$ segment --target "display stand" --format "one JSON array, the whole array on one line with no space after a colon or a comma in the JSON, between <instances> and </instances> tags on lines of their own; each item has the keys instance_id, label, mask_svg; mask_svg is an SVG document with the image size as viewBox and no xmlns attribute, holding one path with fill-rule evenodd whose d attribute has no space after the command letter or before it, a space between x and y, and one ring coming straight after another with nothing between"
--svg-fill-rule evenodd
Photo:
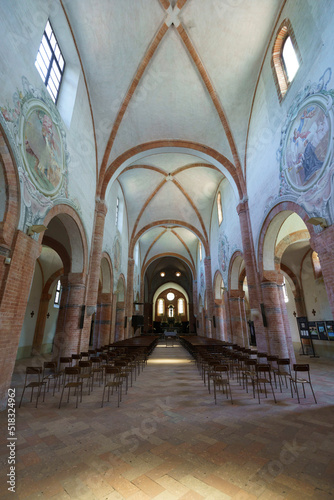
<instances>
[{"instance_id":1,"label":"display stand","mask_svg":"<svg viewBox=\"0 0 334 500\"><path fill-rule=\"evenodd\" d=\"M309 355L309 353L306 353L304 348L308 345L311 349L312 354L309 356L312 358L316 358L320 357L316 355L315 352L313 341L312 337L310 333L309 325L307 317L298 317L297 320L302 349L303 353L299 355Z\"/></svg>"}]
</instances>

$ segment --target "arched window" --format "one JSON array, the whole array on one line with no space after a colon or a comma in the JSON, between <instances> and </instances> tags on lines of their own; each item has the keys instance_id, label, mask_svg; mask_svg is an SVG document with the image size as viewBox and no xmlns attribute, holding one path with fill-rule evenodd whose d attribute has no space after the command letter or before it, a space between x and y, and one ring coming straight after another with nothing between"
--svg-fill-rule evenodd
<instances>
[{"instance_id":1,"label":"arched window","mask_svg":"<svg viewBox=\"0 0 334 500\"><path fill-rule=\"evenodd\" d=\"M55 307L59 307L60 303L61 289L61 282L62 281L58 280L56 288L55 298L54 301L54 305Z\"/></svg>"},{"instance_id":2,"label":"arched window","mask_svg":"<svg viewBox=\"0 0 334 500\"><path fill-rule=\"evenodd\" d=\"M298 46L294 34L290 21L286 19L284 20L279 29L273 46L272 59L272 65L275 82L280 102L282 101L288 89L288 88L296 74L301 62L301 58Z\"/></svg>"},{"instance_id":3,"label":"arched window","mask_svg":"<svg viewBox=\"0 0 334 500\"><path fill-rule=\"evenodd\" d=\"M317 279L321 277L322 275L322 271L320 261L318 255L315 251L313 251L311 257L314 274L314 278Z\"/></svg>"},{"instance_id":4,"label":"arched window","mask_svg":"<svg viewBox=\"0 0 334 500\"><path fill-rule=\"evenodd\" d=\"M199 243L199 256L201 262L202 260L202 246L200 241Z\"/></svg>"},{"instance_id":5,"label":"arched window","mask_svg":"<svg viewBox=\"0 0 334 500\"><path fill-rule=\"evenodd\" d=\"M218 216L218 220L219 226L222 223L223 219L222 204L220 190L217 195L217 206Z\"/></svg>"},{"instance_id":6,"label":"arched window","mask_svg":"<svg viewBox=\"0 0 334 500\"><path fill-rule=\"evenodd\" d=\"M179 298L178 301L178 315L184 315L185 313L184 300L183 298Z\"/></svg>"},{"instance_id":7,"label":"arched window","mask_svg":"<svg viewBox=\"0 0 334 500\"><path fill-rule=\"evenodd\" d=\"M160 298L159 300L158 298L158 314L159 316L164 315L164 299Z\"/></svg>"}]
</instances>

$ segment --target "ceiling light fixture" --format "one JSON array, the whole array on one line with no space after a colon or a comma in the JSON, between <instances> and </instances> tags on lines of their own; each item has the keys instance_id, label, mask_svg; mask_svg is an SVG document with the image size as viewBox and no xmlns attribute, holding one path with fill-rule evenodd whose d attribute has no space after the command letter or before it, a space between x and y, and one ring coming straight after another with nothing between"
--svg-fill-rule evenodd
<instances>
[{"instance_id":1,"label":"ceiling light fixture","mask_svg":"<svg viewBox=\"0 0 334 500\"><path fill-rule=\"evenodd\" d=\"M181 276L181 273L180 272L176 272L175 274L177 277Z\"/></svg>"},{"instance_id":2,"label":"ceiling light fixture","mask_svg":"<svg viewBox=\"0 0 334 500\"><path fill-rule=\"evenodd\" d=\"M160 275L161 277L165 277L165 272L161 272Z\"/></svg>"}]
</instances>

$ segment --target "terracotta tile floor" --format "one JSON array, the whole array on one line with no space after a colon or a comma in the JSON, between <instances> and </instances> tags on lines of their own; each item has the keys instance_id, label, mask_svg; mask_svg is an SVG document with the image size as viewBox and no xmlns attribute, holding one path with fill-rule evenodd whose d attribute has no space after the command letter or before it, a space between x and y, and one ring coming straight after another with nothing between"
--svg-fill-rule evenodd
<instances>
[{"instance_id":1,"label":"terracotta tile floor","mask_svg":"<svg viewBox=\"0 0 334 500\"><path fill-rule=\"evenodd\" d=\"M278 402L276 406L271 396L261 400L261 405L239 386L236 380L232 380L233 406L221 393L216 406L189 355L181 346L167 347L159 344L152 354L147 365L118 408L115 395L104 408L100 407L102 388L96 386L90 396L84 391L83 402L75 410L75 397L58 409L59 393L47 393L45 403L40 402L37 410L27 397L17 409L16 484L16 499L127 499L131 500L158 499L206 499L265 500L334 499L334 361L299 357L299 362L309 362L318 404L315 404L309 390L299 406L288 390L276 393ZM0 416L3 431L1 437L1 498L13 498L13 494L7 492L8 455L7 442L7 415L4 411ZM12 386L17 388L17 407L20 396L25 366L33 364L32 360L24 360L17 363ZM34 364L42 364L44 359L35 359Z\"/></svg>"}]
</instances>

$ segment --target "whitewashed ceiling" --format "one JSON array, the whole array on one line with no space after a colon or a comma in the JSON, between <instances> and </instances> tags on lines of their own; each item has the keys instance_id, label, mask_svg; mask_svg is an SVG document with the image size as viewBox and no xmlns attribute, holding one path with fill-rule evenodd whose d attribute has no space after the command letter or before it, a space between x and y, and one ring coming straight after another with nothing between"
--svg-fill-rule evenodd
<instances>
[{"instance_id":1,"label":"whitewashed ceiling","mask_svg":"<svg viewBox=\"0 0 334 500\"><path fill-rule=\"evenodd\" d=\"M280 9L283 4L282 0L105 0L62 0L73 33L85 76L95 126L97 161L100 178L117 162L117 168L111 181L120 183L126 202L130 238L142 231L140 242L142 264L161 254L174 254L193 264L196 260L198 236L208 241L210 234L210 220L217 190L226 172L202 153L198 153L190 145L198 144L222 156L235 168L243 169L247 132L253 97L262 62ZM134 158L143 145L161 140L161 149L157 152L146 146L147 154L131 161L132 149ZM186 155L180 151L177 140L189 145ZM121 155L126 155L126 165L118 162Z\"/></svg>"}]
</instances>

